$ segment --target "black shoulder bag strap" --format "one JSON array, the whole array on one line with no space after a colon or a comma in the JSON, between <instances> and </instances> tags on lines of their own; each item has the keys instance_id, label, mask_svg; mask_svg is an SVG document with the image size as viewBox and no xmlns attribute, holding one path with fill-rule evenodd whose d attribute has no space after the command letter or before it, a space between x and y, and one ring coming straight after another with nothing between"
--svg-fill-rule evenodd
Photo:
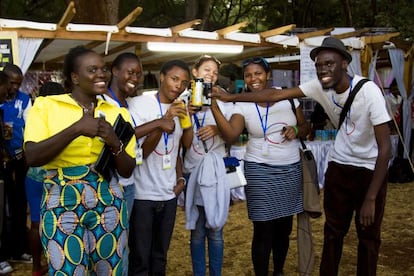
<instances>
[{"instance_id":1,"label":"black shoulder bag strap","mask_svg":"<svg viewBox=\"0 0 414 276\"><path fill-rule=\"evenodd\" d=\"M340 114L340 116L339 123L337 129L339 130L345 118L356 95L360 89L365 83L369 81L369 79L361 79L356 85L350 92L343 108Z\"/></svg>"}]
</instances>

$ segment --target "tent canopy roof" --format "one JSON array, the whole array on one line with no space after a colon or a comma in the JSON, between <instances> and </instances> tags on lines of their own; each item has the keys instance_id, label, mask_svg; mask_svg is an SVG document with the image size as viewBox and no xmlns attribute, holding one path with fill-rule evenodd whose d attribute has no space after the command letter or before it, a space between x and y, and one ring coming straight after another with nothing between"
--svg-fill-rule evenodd
<instances>
[{"instance_id":1,"label":"tent canopy roof","mask_svg":"<svg viewBox=\"0 0 414 276\"><path fill-rule=\"evenodd\" d=\"M363 48L367 45L377 48L381 48L385 45L391 45L401 48L406 52L412 52L412 44L398 41L399 33L392 29L365 28L358 30L350 28L304 29L298 28L293 24L280 27L259 33L243 33L240 29L246 26L248 22L242 22L213 32L197 31L193 28L202 22L198 19L168 28L153 28L133 27L129 26L142 11L142 7L138 7L116 25L98 25L76 24L69 23L76 12L72 1L68 6L62 18L57 24L43 23L19 20L0 19L0 26L3 31L16 31L18 37L44 39L31 65L31 69L53 70L61 68L65 55L70 48L79 45L84 45L103 55L106 62L110 63L117 55L123 52L135 52L141 59L145 70L158 70L164 62L171 59L180 58L191 64L199 57L201 53L152 52L147 49L147 42L158 42L193 43L195 48L199 43L216 44L244 45L243 53L235 54L225 54L219 53L214 55L224 63L233 63L238 64L241 60L255 56L269 57L298 55L300 51L300 45L304 43L313 46L318 46L326 35L332 35L342 39L347 46L354 48ZM293 60L289 62L275 62L272 67L287 69L298 69L298 61Z\"/></svg>"}]
</instances>

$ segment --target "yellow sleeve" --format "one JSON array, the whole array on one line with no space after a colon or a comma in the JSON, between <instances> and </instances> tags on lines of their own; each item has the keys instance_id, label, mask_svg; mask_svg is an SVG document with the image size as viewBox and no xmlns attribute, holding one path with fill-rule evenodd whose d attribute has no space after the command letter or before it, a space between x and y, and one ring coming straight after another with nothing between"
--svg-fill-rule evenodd
<instances>
[{"instance_id":1,"label":"yellow sleeve","mask_svg":"<svg viewBox=\"0 0 414 276\"><path fill-rule=\"evenodd\" d=\"M47 123L48 110L47 105L48 105L46 97L38 97L32 107L29 111L24 132L24 142L32 141L33 142L38 142L44 140L48 138L48 128Z\"/></svg>"},{"instance_id":2,"label":"yellow sleeve","mask_svg":"<svg viewBox=\"0 0 414 276\"><path fill-rule=\"evenodd\" d=\"M136 155L136 150L135 152L136 144L136 139L135 134L130 140L128 144L125 148L126 153L135 159ZM134 128L134 124L133 123L132 118L128 110L124 108L121 108L121 114L124 120L130 123L133 128Z\"/></svg>"}]
</instances>

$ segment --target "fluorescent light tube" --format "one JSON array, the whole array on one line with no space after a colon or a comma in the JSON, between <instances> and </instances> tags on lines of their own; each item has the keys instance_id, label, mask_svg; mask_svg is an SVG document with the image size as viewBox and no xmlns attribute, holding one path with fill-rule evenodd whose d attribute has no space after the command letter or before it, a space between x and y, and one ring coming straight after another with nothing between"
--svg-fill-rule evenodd
<instances>
[{"instance_id":1,"label":"fluorescent light tube","mask_svg":"<svg viewBox=\"0 0 414 276\"><path fill-rule=\"evenodd\" d=\"M243 50L243 45L216 44L209 44L187 43L161 42L148 42L147 45L148 50L152 51L169 52L184 52L207 53L241 53Z\"/></svg>"}]
</instances>

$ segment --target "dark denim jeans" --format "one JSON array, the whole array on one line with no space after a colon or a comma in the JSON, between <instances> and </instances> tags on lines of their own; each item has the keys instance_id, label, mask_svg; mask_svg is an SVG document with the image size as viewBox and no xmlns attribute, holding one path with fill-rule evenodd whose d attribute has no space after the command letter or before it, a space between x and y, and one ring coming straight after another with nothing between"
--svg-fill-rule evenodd
<instances>
[{"instance_id":1,"label":"dark denim jeans","mask_svg":"<svg viewBox=\"0 0 414 276\"><path fill-rule=\"evenodd\" d=\"M130 220L129 245L130 252L129 257L129 262L128 275L166 275L167 254L173 231L175 222L177 205L177 199L175 198L167 201L135 200Z\"/></svg>"}]
</instances>

